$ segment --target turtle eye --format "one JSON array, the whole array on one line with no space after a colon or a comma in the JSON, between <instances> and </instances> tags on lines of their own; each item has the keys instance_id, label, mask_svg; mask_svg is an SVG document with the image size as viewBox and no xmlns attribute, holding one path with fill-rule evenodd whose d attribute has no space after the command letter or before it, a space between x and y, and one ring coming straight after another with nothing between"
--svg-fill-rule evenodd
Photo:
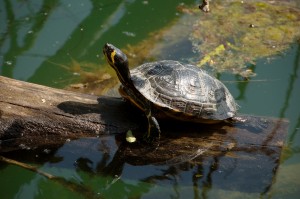
<instances>
[{"instance_id":1,"label":"turtle eye","mask_svg":"<svg viewBox=\"0 0 300 199\"><path fill-rule=\"evenodd\" d=\"M126 71L127 69L128 71L128 63L127 56L119 49L110 44L105 44L104 49L103 47L103 52L109 64L114 68L118 70L119 70L124 67Z\"/></svg>"},{"instance_id":2,"label":"turtle eye","mask_svg":"<svg viewBox=\"0 0 300 199\"><path fill-rule=\"evenodd\" d=\"M126 63L126 68L127 66L127 57L123 52L118 49L114 49L111 53L111 59L113 63L117 65L124 66L124 63Z\"/></svg>"}]
</instances>

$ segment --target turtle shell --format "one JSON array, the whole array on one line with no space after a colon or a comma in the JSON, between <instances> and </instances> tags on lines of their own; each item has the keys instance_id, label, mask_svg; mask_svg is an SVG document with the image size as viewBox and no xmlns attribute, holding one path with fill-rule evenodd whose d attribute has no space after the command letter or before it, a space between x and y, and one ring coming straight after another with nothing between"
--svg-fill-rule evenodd
<instances>
[{"instance_id":1,"label":"turtle shell","mask_svg":"<svg viewBox=\"0 0 300 199\"><path fill-rule=\"evenodd\" d=\"M236 113L237 109L237 105L233 97L223 83L211 76L205 71L195 66L181 63L176 61L165 60L157 62L146 63L130 71L133 83L137 89L143 96L154 104L157 109L162 110L168 115L177 119L205 122L203 120L211 121L212 120L224 120L233 117Z\"/></svg>"}]
</instances>

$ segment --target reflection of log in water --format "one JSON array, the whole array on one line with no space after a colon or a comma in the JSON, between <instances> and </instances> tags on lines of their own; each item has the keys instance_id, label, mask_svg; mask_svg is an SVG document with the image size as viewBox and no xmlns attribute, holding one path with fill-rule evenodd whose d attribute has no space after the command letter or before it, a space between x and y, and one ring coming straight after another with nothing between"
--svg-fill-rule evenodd
<instances>
[{"instance_id":1,"label":"reflection of log in water","mask_svg":"<svg viewBox=\"0 0 300 199\"><path fill-rule=\"evenodd\" d=\"M162 180L166 180L165 176L179 175L189 170L194 172L192 181L194 186L198 187L200 192L205 195L205 190L208 191L210 187L247 192L254 192L264 194L269 190L278 167L283 141L287 132L288 124L287 120L282 120L271 118L248 116L242 116L248 120L246 124L242 123L233 125L221 124L212 126L210 125L184 125L180 123L175 124L166 122L161 125L165 136L162 136L160 146L155 149L138 144L121 147L122 155L118 157L118 166L121 158L127 163L134 165L146 165L150 164L159 165L167 165L173 169L163 171L160 175L150 176L144 181L151 182L159 182ZM186 185L191 182L185 182Z\"/></svg>"},{"instance_id":2,"label":"reflection of log in water","mask_svg":"<svg viewBox=\"0 0 300 199\"><path fill-rule=\"evenodd\" d=\"M220 124L213 127L208 125L204 126L195 125L191 124L187 126L182 123L172 124L165 122L161 123L164 134L159 147L146 146L141 143L129 144L123 141L126 135L118 135L116 138L117 148L117 152L110 153L111 160L103 167L103 160L97 170L101 175L122 176L125 164L136 166L152 165L163 168L160 173L150 174L142 181L153 184L164 184L166 180L172 184L188 186L194 186L197 194L201 194L203 199L212 187L228 190L232 190L244 192L251 192L264 194L269 190L278 167L281 150L288 125L287 121L270 118L266 118L250 116L242 116L248 120L247 125L242 123L229 126L226 124ZM186 172L193 173L192 178L187 181L178 182L178 179L185 179ZM99 146L104 144L98 140ZM274 126L278 127L274 133ZM86 142L84 145L89 146ZM116 140L112 136L111 139Z\"/></svg>"},{"instance_id":3,"label":"reflection of log in water","mask_svg":"<svg viewBox=\"0 0 300 199\"><path fill-rule=\"evenodd\" d=\"M104 138L91 139L99 145L98 152L102 153L103 161L97 163L98 173L115 176L121 176L125 163L132 165L163 165L169 167L160 175L146 177L143 181L159 183L160 179L165 179L166 174L177 175L189 171L194 173L193 178L187 184L191 183L203 191L209 190L211 186L234 190L249 191L263 193L268 190L278 166L281 151L287 131L288 125L287 120L252 116L241 115L247 122L230 124L225 123L214 125L204 125L167 121L160 121L162 132L162 136L159 147L148 146L138 142L131 144L125 142L125 132L130 128L138 138L146 130L145 119L141 113L118 98L100 97L59 90L0 77L0 153L22 149L49 148L56 148L63 145L67 141L84 137L93 137L107 135L106 139L119 143L116 147L117 153L112 153L100 140ZM84 166L83 170L90 170L85 162L90 161L78 156L79 167ZM85 146L78 146L80 150Z\"/></svg>"}]
</instances>

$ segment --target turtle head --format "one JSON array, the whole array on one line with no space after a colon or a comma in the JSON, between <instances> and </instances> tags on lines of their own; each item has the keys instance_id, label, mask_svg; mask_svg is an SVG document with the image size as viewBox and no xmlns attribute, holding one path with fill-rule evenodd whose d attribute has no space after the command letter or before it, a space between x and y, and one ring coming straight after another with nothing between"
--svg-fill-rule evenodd
<instances>
[{"instance_id":1,"label":"turtle head","mask_svg":"<svg viewBox=\"0 0 300 199\"><path fill-rule=\"evenodd\" d=\"M118 77L122 84L126 85L129 83L131 83L131 78L129 69L128 64L128 60L126 55L119 49L111 44L106 43L103 48L103 52L105 56L108 63L109 63L112 68L114 68L118 76Z\"/></svg>"}]
</instances>

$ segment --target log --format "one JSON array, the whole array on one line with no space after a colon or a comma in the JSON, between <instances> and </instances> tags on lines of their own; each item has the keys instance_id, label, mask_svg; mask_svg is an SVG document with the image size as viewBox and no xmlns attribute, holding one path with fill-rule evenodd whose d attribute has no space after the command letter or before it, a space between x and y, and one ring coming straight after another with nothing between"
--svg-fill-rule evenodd
<instances>
[{"instance_id":1,"label":"log","mask_svg":"<svg viewBox=\"0 0 300 199\"><path fill-rule=\"evenodd\" d=\"M77 93L24 82L0 76L0 154L21 150L57 149L66 143L71 144L79 151L97 145L96 149L89 149L102 153L111 153L112 159L100 172L119 176L125 164L136 165L168 165L172 166L181 165L179 170L196 167L209 169L195 177L195 182L205 176L213 180L212 174L217 172L217 185L225 189L249 190L249 186L253 186L253 191L262 193L268 189L272 183L279 163L281 152L288 129L289 122L285 119L280 119L267 117L247 115L239 115L246 122L222 123L212 125L196 124L164 120L159 122L161 126L162 134L160 141L155 145L148 145L139 141L147 127L144 114L121 99L117 97L96 96ZM139 140L131 145L125 141L126 132L131 129ZM107 151L103 145L102 139L116 144L115 149ZM159 180L163 176L149 176L148 181ZM228 176L233 176L232 181Z\"/></svg>"},{"instance_id":2,"label":"log","mask_svg":"<svg viewBox=\"0 0 300 199\"><path fill-rule=\"evenodd\" d=\"M34 149L40 146L58 146L62 144L67 140L85 137L94 137L104 135L110 135L123 134L129 130L141 132L146 130L146 121L143 113L125 102L120 98L115 97L97 96L78 93L48 87L16 80L0 76L0 152L21 149ZM178 145L174 142L186 143L187 146L191 146L195 142L203 144L203 140L209 140L220 143L226 142L229 146L248 147L256 146L267 147L282 147L285 136L287 132L288 122L284 119L279 119L247 115L240 115L246 122L238 122L234 124L223 123L214 125L203 125L179 122L167 121L160 121L161 126L163 133L163 137L160 144L162 151L165 144Z\"/></svg>"},{"instance_id":3,"label":"log","mask_svg":"<svg viewBox=\"0 0 300 199\"><path fill-rule=\"evenodd\" d=\"M116 134L125 132L129 129L138 129L141 118L141 112L132 110L129 106L126 106L121 98L100 97L72 92L19 81L0 76L0 152L5 152L20 149L34 149L40 147L55 147L63 144L67 140L83 137L99 136L106 134Z\"/></svg>"}]
</instances>

